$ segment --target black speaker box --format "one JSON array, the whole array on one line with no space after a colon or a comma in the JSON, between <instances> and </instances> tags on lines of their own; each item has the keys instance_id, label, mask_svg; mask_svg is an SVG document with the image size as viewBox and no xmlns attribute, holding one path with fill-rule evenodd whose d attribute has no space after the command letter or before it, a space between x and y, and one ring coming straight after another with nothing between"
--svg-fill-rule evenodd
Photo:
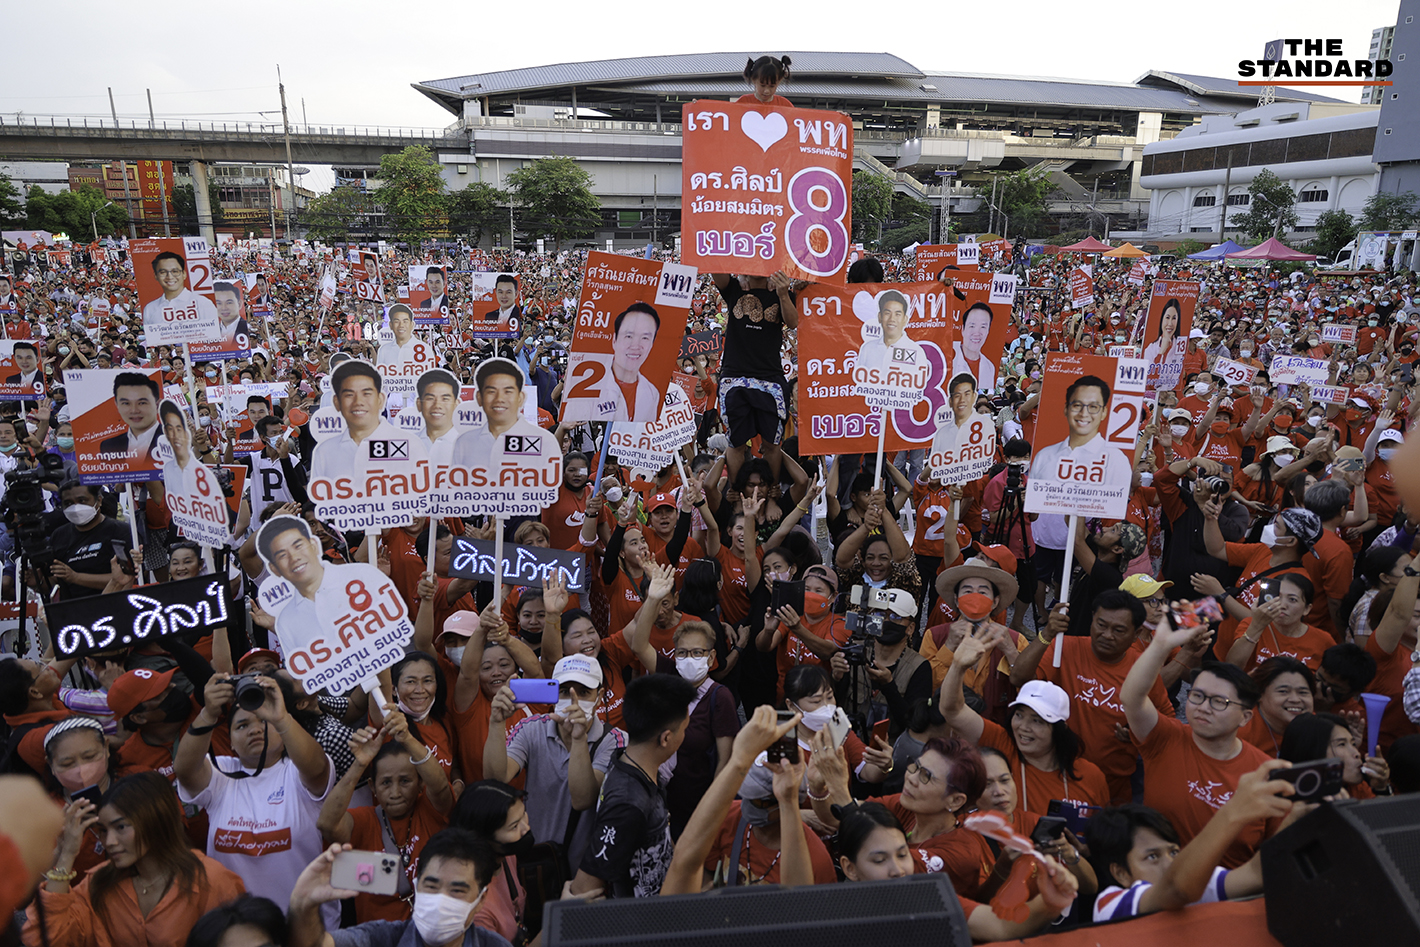
<instances>
[{"instance_id":1,"label":"black speaker box","mask_svg":"<svg viewBox=\"0 0 1420 947\"><path fill-rule=\"evenodd\" d=\"M1420 944L1420 794L1326 804L1264 843L1262 851L1268 931L1286 947L1339 947L1346 944Z\"/></svg>"},{"instance_id":2,"label":"black speaker box","mask_svg":"<svg viewBox=\"0 0 1420 947\"><path fill-rule=\"evenodd\" d=\"M885 881L814 885L787 889L768 885L716 889L708 893L587 903L571 899L548 903L545 908L544 940L548 947L623 947L627 945L673 945L677 947L784 947L791 944L811 944L815 947L861 947L868 944L930 944L934 947L969 947L971 942L958 898L944 872Z\"/></svg>"}]
</instances>

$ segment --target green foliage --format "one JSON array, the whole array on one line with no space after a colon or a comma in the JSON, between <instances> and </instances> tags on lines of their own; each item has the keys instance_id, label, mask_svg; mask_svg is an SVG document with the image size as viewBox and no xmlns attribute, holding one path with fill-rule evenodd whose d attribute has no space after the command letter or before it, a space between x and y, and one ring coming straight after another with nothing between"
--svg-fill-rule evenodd
<instances>
[{"instance_id":1,"label":"green foliage","mask_svg":"<svg viewBox=\"0 0 1420 947\"><path fill-rule=\"evenodd\" d=\"M507 179L515 202L522 210L522 225L531 234L551 236L557 250L566 239L590 235L601 222L601 202L590 191L591 176L568 157L555 157L536 160L509 175Z\"/></svg>"},{"instance_id":2,"label":"green foliage","mask_svg":"<svg viewBox=\"0 0 1420 947\"><path fill-rule=\"evenodd\" d=\"M1208 245L1198 240L1191 238L1186 238L1173 247L1169 252L1181 259L1195 253L1201 252L1208 249Z\"/></svg>"},{"instance_id":3,"label":"green foliage","mask_svg":"<svg viewBox=\"0 0 1420 947\"><path fill-rule=\"evenodd\" d=\"M379 204L355 186L345 185L310 200L300 213L300 223L311 238L335 242L349 240L351 230L355 229L363 216L379 212Z\"/></svg>"},{"instance_id":4,"label":"green foliage","mask_svg":"<svg viewBox=\"0 0 1420 947\"><path fill-rule=\"evenodd\" d=\"M378 200L384 207L398 237L414 247L445 227L446 203L445 186L437 160L428 147L411 145L400 152L382 155L378 173L381 185L378 191Z\"/></svg>"},{"instance_id":5,"label":"green foliage","mask_svg":"<svg viewBox=\"0 0 1420 947\"><path fill-rule=\"evenodd\" d=\"M930 223L926 220L914 220L904 225L885 232L879 242L879 249L891 252L899 252L905 247L914 243L921 243L927 240L930 234Z\"/></svg>"},{"instance_id":6,"label":"green foliage","mask_svg":"<svg viewBox=\"0 0 1420 947\"><path fill-rule=\"evenodd\" d=\"M200 235L200 220L195 198L194 186L190 184L175 185L171 195L172 205L180 233L184 235ZM209 181L208 190L208 200L214 226L223 222L222 211L220 203L220 186L214 181Z\"/></svg>"},{"instance_id":7,"label":"green foliage","mask_svg":"<svg viewBox=\"0 0 1420 947\"><path fill-rule=\"evenodd\" d=\"M893 184L879 175L860 170L854 172L852 179L852 218L855 237L861 241L866 236L876 236L879 231L879 224L887 226L893 203Z\"/></svg>"},{"instance_id":8,"label":"green foliage","mask_svg":"<svg viewBox=\"0 0 1420 947\"><path fill-rule=\"evenodd\" d=\"M1373 231L1401 231L1414 228L1420 220L1420 212L1417 212L1417 203L1420 199L1414 192L1407 191L1401 194L1390 194L1378 193L1371 196L1363 207L1358 230Z\"/></svg>"},{"instance_id":9,"label":"green foliage","mask_svg":"<svg viewBox=\"0 0 1420 947\"><path fill-rule=\"evenodd\" d=\"M1247 188L1251 198L1248 212L1230 218L1230 229L1240 230L1255 240L1262 240L1296 226L1298 217L1294 207L1296 196L1289 185L1270 170L1263 169L1254 178Z\"/></svg>"},{"instance_id":10,"label":"green foliage","mask_svg":"<svg viewBox=\"0 0 1420 947\"><path fill-rule=\"evenodd\" d=\"M116 203L106 206L107 200L100 189L92 185L85 185L79 189L50 194L36 185L29 190L26 203L26 229L46 230L55 233L62 233L77 242L93 240L95 229L100 237L120 233L127 227L128 217L123 208Z\"/></svg>"},{"instance_id":11,"label":"green foliage","mask_svg":"<svg viewBox=\"0 0 1420 947\"><path fill-rule=\"evenodd\" d=\"M24 208L20 200L20 194L13 182L7 175L0 173L0 227L11 229L18 229L25 223L26 219Z\"/></svg>"},{"instance_id":12,"label":"green foliage","mask_svg":"<svg viewBox=\"0 0 1420 947\"><path fill-rule=\"evenodd\" d=\"M1007 217L1004 227L998 223L998 229L1010 235L1041 234L1047 221L1047 197L1054 188L1047 174L1037 166L1007 173L997 172L996 205ZM989 195L991 188L984 185L978 188L981 193Z\"/></svg>"},{"instance_id":13,"label":"green foliage","mask_svg":"<svg viewBox=\"0 0 1420 947\"><path fill-rule=\"evenodd\" d=\"M449 232L453 235L466 235L471 243L479 243L485 231L496 232L507 222L507 206L511 195L485 182L473 182L464 188L449 194L447 201L449 220Z\"/></svg>"},{"instance_id":14,"label":"green foliage","mask_svg":"<svg viewBox=\"0 0 1420 947\"><path fill-rule=\"evenodd\" d=\"M1316 236L1307 246L1307 252L1323 256L1332 257L1356 236L1357 228L1350 214L1344 210L1337 209L1324 212L1316 220Z\"/></svg>"}]
</instances>

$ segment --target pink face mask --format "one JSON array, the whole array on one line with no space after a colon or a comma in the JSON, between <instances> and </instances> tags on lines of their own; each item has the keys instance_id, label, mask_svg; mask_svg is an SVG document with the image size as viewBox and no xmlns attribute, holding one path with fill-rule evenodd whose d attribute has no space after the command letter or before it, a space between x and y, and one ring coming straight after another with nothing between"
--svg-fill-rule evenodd
<instances>
[{"instance_id":1,"label":"pink face mask","mask_svg":"<svg viewBox=\"0 0 1420 947\"><path fill-rule=\"evenodd\" d=\"M81 763L71 768L55 771L54 776L63 788L71 794L98 784L107 770L109 760L105 758L89 762Z\"/></svg>"}]
</instances>

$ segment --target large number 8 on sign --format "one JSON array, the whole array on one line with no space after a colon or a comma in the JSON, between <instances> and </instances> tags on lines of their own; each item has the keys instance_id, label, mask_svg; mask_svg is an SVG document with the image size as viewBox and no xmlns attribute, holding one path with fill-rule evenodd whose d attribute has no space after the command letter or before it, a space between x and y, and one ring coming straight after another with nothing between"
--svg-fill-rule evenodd
<instances>
[{"instance_id":1,"label":"large number 8 on sign","mask_svg":"<svg viewBox=\"0 0 1420 947\"><path fill-rule=\"evenodd\" d=\"M794 212L785 228L785 245L793 261L802 269L815 276L829 276L837 273L843 266L849 250L849 234L842 221L851 206L843 183L837 175L820 166L800 170L789 182L787 196L790 207Z\"/></svg>"}]
</instances>

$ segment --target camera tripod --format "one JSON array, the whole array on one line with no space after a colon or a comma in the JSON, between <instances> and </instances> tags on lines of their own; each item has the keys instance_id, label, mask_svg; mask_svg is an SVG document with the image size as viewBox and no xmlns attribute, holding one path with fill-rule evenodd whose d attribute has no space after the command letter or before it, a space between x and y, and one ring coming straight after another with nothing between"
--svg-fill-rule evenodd
<instances>
[{"instance_id":1,"label":"camera tripod","mask_svg":"<svg viewBox=\"0 0 1420 947\"><path fill-rule=\"evenodd\" d=\"M983 535L988 544L997 544L1009 547L1009 539L1018 530L1022 540L1022 549L1029 549L1026 539L1028 522L1024 509L1024 487L1013 487L1008 486L1003 493L1001 504L989 530ZM1039 629L1040 619L1036 606L1035 588L1026 591L1033 623ZM1020 608L1019 594L1015 607Z\"/></svg>"}]
</instances>

